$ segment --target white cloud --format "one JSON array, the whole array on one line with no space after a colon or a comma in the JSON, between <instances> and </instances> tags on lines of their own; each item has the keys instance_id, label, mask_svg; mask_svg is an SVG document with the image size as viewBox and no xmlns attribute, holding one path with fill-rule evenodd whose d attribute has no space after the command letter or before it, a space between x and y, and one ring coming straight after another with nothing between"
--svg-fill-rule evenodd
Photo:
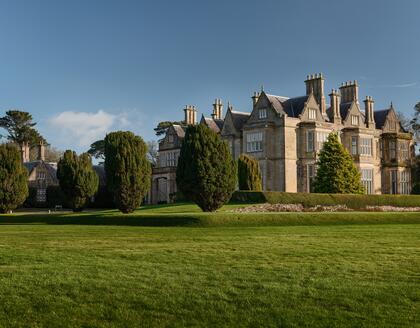
<instances>
[{"instance_id":1,"label":"white cloud","mask_svg":"<svg viewBox=\"0 0 420 328\"><path fill-rule=\"evenodd\" d=\"M56 136L60 139L60 143L71 148L75 146L82 148L88 147L92 142L105 137L106 133L121 129L129 129L130 123L131 121L126 112L115 114L107 112L99 109L96 113L69 111L62 112L52 118L48 122L49 128L54 130Z\"/></svg>"}]
</instances>

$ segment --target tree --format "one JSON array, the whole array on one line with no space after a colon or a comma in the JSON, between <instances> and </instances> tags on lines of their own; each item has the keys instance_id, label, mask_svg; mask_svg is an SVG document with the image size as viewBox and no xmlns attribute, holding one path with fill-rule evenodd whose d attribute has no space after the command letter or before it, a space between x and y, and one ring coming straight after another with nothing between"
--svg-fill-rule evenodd
<instances>
[{"instance_id":1,"label":"tree","mask_svg":"<svg viewBox=\"0 0 420 328\"><path fill-rule=\"evenodd\" d=\"M90 145L90 149L86 152L95 158L98 159L104 160L105 158L104 152L105 150L105 143L103 139L102 140L98 140L93 143Z\"/></svg>"},{"instance_id":2,"label":"tree","mask_svg":"<svg viewBox=\"0 0 420 328\"><path fill-rule=\"evenodd\" d=\"M154 166L157 164L158 152L158 143L154 140L152 140L147 142L147 157L150 163Z\"/></svg>"},{"instance_id":3,"label":"tree","mask_svg":"<svg viewBox=\"0 0 420 328\"><path fill-rule=\"evenodd\" d=\"M22 164L19 151L15 146L8 144L1 144L0 147L0 212L5 213L11 211L23 203L28 196L28 185L27 181L28 175L26 168Z\"/></svg>"},{"instance_id":4,"label":"tree","mask_svg":"<svg viewBox=\"0 0 420 328\"><path fill-rule=\"evenodd\" d=\"M235 189L237 178L237 167L226 143L214 132L203 124L188 126L182 146L178 163L176 178L177 186L186 198L194 202L204 211L215 211L228 201Z\"/></svg>"},{"instance_id":5,"label":"tree","mask_svg":"<svg viewBox=\"0 0 420 328\"><path fill-rule=\"evenodd\" d=\"M165 134L169 127L174 124L182 125L185 123L181 121L162 121L164 122L159 122L156 128L154 128L154 129L156 136L160 136Z\"/></svg>"},{"instance_id":6,"label":"tree","mask_svg":"<svg viewBox=\"0 0 420 328\"><path fill-rule=\"evenodd\" d=\"M337 133L334 132L329 134L328 138L319 154L319 159L317 162L317 173L314 182L314 192L321 193L347 193L360 194L364 192L364 189L361 183L360 174L354 164L351 156L349 153L339 141Z\"/></svg>"},{"instance_id":7,"label":"tree","mask_svg":"<svg viewBox=\"0 0 420 328\"><path fill-rule=\"evenodd\" d=\"M24 143L28 143L31 145L39 144L40 140L46 143L45 139L38 133L38 131L33 127L37 124L33 122L33 119L31 113L15 110L8 110L5 116L0 118L0 127L6 130L8 133L7 139L12 142L18 144L22 148Z\"/></svg>"},{"instance_id":8,"label":"tree","mask_svg":"<svg viewBox=\"0 0 420 328\"><path fill-rule=\"evenodd\" d=\"M84 153L79 156L73 151L67 150L58 163L57 176L61 188L64 194L72 204L72 208L74 212L82 211L90 199L98 190L99 180L97 174L93 169L90 154Z\"/></svg>"},{"instance_id":9,"label":"tree","mask_svg":"<svg viewBox=\"0 0 420 328\"><path fill-rule=\"evenodd\" d=\"M412 132L414 135L415 140L418 141L420 138L420 102L418 102L414 107L414 115L411 121L410 121Z\"/></svg>"},{"instance_id":10,"label":"tree","mask_svg":"<svg viewBox=\"0 0 420 328\"><path fill-rule=\"evenodd\" d=\"M238 176L239 190L243 190L262 191L262 178L258 161L248 155L242 154L238 159Z\"/></svg>"},{"instance_id":11,"label":"tree","mask_svg":"<svg viewBox=\"0 0 420 328\"><path fill-rule=\"evenodd\" d=\"M114 196L114 200L119 210L124 213L129 213L134 211L140 204L150 187L151 179L151 165L146 157L147 148L142 138L133 134L132 132L124 132L121 131L108 134L105 139L105 167L107 186Z\"/></svg>"}]
</instances>

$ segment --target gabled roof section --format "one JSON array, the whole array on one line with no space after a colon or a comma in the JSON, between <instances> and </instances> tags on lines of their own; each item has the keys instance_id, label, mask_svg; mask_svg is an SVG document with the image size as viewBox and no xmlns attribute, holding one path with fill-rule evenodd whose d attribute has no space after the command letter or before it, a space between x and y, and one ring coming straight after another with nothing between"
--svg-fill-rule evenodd
<instances>
[{"instance_id":1,"label":"gabled roof section","mask_svg":"<svg viewBox=\"0 0 420 328\"><path fill-rule=\"evenodd\" d=\"M309 95L291 98L287 97L268 94L264 93L271 104L273 108L277 113L286 114L290 117L298 117L303 111L306 102L308 101Z\"/></svg>"},{"instance_id":2,"label":"gabled roof section","mask_svg":"<svg viewBox=\"0 0 420 328\"><path fill-rule=\"evenodd\" d=\"M347 102L345 103L340 103L340 115L343 121L344 120L345 120L351 107L352 103L353 102Z\"/></svg>"},{"instance_id":3,"label":"gabled roof section","mask_svg":"<svg viewBox=\"0 0 420 328\"><path fill-rule=\"evenodd\" d=\"M250 117L251 113L247 113L238 111L230 110L231 115L233 123L234 126L236 130L240 131L241 130L248 119Z\"/></svg>"},{"instance_id":4,"label":"gabled roof section","mask_svg":"<svg viewBox=\"0 0 420 328\"><path fill-rule=\"evenodd\" d=\"M175 124L173 124L172 127L179 138L183 138L185 137L185 133L184 129L181 125Z\"/></svg>"},{"instance_id":5,"label":"gabled roof section","mask_svg":"<svg viewBox=\"0 0 420 328\"><path fill-rule=\"evenodd\" d=\"M45 167L48 173L52 179L57 179L57 168L55 165L39 160L34 160L36 161L32 161L23 163L23 164L26 168L28 171L28 175L30 175L35 168L43 164Z\"/></svg>"},{"instance_id":6,"label":"gabled roof section","mask_svg":"<svg viewBox=\"0 0 420 328\"><path fill-rule=\"evenodd\" d=\"M382 129L386 121L386 119L390 110L391 109L385 109L383 110L378 110L374 111L374 115L375 123L377 129Z\"/></svg>"},{"instance_id":7,"label":"gabled roof section","mask_svg":"<svg viewBox=\"0 0 420 328\"><path fill-rule=\"evenodd\" d=\"M290 98L275 95L267 94L262 91L262 93L264 93L274 109L277 113L284 113L283 107L282 103Z\"/></svg>"},{"instance_id":8,"label":"gabled roof section","mask_svg":"<svg viewBox=\"0 0 420 328\"><path fill-rule=\"evenodd\" d=\"M283 106L284 110L289 117L299 117L301 114L309 97L309 95L305 95L307 96L303 96L292 98L290 98L283 102Z\"/></svg>"},{"instance_id":9,"label":"gabled roof section","mask_svg":"<svg viewBox=\"0 0 420 328\"><path fill-rule=\"evenodd\" d=\"M202 124L204 124L212 130L217 133L220 133L221 129L221 128L223 125L223 120L216 120L212 118L206 117L203 115L200 122Z\"/></svg>"}]
</instances>

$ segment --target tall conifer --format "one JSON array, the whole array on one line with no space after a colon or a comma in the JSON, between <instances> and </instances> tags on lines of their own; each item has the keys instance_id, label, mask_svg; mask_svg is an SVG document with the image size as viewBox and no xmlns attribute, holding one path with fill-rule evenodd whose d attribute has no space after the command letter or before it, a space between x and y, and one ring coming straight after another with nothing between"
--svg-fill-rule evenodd
<instances>
[{"instance_id":1,"label":"tall conifer","mask_svg":"<svg viewBox=\"0 0 420 328\"><path fill-rule=\"evenodd\" d=\"M237 179L237 171L236 164L230 152L226 143L214 132L204 125L201 124L193 126L188 126L182 146L177 169L177 185L186 198L194 202L204 211L215 211L229 200L235 188Z\"/></svg>"},{"instance_id":2,"label":"tall conifer","mask_svg":"<svg viewBox=\"0 0 420 328\"><path fill-rule=\"evenodd\" d=\"M317 173L314 182L314 192L319 193L347 193L360 194L364 192L364 189L360 178L360 174L353 162L352 158L348 151L339 141L337 133L334 132L329 134L328 138L319 154L319 159L317 162Z\"/></svg>"},{"instance_id":3,"label":"tall conifer","mask_svg":"<svg viewBox=\"0 0 420 328\"><path fill-rule=\"evenodd\" d=\"M241 154L238 160L238 178L239 190L262 191L262 179L259 164L257 160L245 154Z\"/></svg>"}]
</instances>

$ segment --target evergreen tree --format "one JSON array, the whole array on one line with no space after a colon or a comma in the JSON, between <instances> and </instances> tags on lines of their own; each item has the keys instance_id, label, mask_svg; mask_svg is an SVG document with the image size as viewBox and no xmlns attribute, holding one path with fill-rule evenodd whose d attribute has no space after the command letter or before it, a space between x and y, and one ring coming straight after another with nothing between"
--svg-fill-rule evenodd
<instances>
[{"instance_id":1,"label":"evergreen tree","mask_svg":"<svg viewBox=\"0 0 420 328\"><path fill-rule=\"evenodd\" d=\"M113 193L115 202L119 210L124 213L128 213L132 212L140 205L142 200L150 188L151 178L151 166L146 156L147 148L145 143L141 137L137 136L130 132L124 132L121 131L108 134L105 139L105 169L108 189Z\"/></svg>"},{"instance_id":2,"label":"evergreen tree","mask_svg":"<svg viewBox=\"0 0 420 328\"><path fill-rule=\"evenodd\" d=\"M317 173L314 182L314 192L319 193L345 193L360 194L364 192L364 189L360 178L360 174L353 162L352 158L348 151L339 141L337 133L334 132L329 134L328 138L319 154L319 159L317 162Z\"/></svg>"},{"instance_id":3,"label":"evergreen tree","mask_svg":"<svg viewBox=\"0 0 420 328\"><path fill-rule=\"evenodd\" d=\"M238 176L239 190L243 190L260 191L262 190L262 179L259 165L258 161L248 155L242 154L238 159Z\"/></svg>"},{"instance_id":4,"label":"evergreen tree","mask_svg":"<svg viewBox=\"0 0 420 328\"><path fill-rule=\"evenodd\" d=\"M84 153L79 156L73 151L67 150L58 163L57 176L61 188L65 196L71 202L73 211L77 212L82 211L90 199L98 191L99 180L97 174L93 169L90 154Z\"/></svg>"},{"instance_id":5,"label":"evergreen tree","mask_svg":"<svg viewBox=\"0 0 420 328\"><path fill-rule=\"evenodd\" d=\"M27 183L28 174L26 168L22 165L20 152L15 146L8 144L1 144L0 147L0 212L5 213L14 209L23 203L28 196L28 181Z\"/></svg>"},{"instance_id":6,"label":"evergreen tree","mask_svg":"<svg viewBox=\"0 0 420 328\"><path fill-rule=\"evenodd\" d=\"M230 152L226 143L214 132L202 124L188 127L186 133L182 146L178 163L176 180L178 188L182 191L186 198L194 202L204 211L214 211L219 208L229 200L236 186L237 170L236 164Z\"/></svg>"}]
</instances>

